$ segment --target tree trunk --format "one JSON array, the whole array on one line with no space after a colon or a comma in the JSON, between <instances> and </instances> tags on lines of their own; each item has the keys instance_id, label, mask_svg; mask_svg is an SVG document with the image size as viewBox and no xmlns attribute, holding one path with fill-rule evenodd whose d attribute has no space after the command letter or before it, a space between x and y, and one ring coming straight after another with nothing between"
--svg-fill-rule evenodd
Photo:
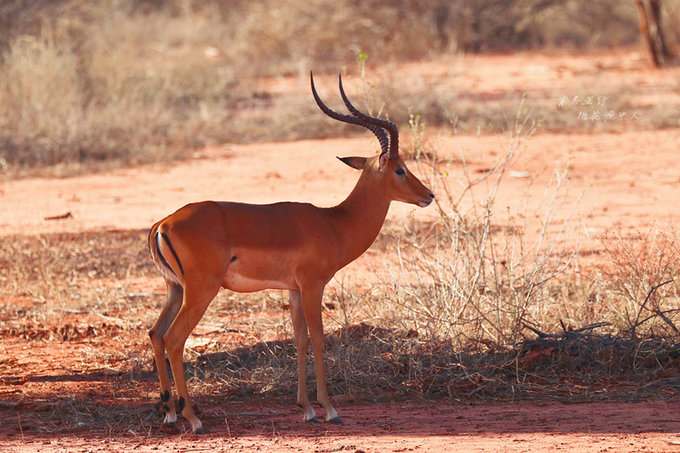
<instances>
[{"instance_id":1,"label":"tree trunk","mask_svg":"<svg viewBox=\"0 0 680 453\"><path fill-rule=\"evenodd\" d=\"M661 67L678 63L678 53L668 45L663 30L661 22L662 16L662 0L635 0L639 15L639 27L644 40L646 41L650 55L656 67Z\"/></svg>"}]
</instances>

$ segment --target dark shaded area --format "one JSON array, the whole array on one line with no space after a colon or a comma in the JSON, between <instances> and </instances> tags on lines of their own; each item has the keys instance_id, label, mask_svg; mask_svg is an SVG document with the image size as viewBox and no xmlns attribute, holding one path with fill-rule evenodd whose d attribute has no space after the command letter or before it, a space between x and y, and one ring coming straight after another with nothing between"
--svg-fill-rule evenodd
<instances>
[{"instance_id":1,"label":"dark shaded area","mask_svg":"<svg viewBox=\"0 0 680 453\"><path fill-rule=\"evenodd\" d=\"M354 395L360 399L415 398L487 401L545 398L574 402L618 400L634 401L640 398L656 395L662 388L667 396L677 396L680 390L680 345L670 339L654 338L635 339L585 332L568 331L545 338L528 339L515 347L491 345L484 351L457 351L449 341L420 338L416 331L400 332L364 324L359 324L328 334L326 340L326 361L330 388L333 394ZM218 377L220 382L230 383L218 393L243 396L254 394L274 396L294 394L296 386L295 344L291 340L264 342L246 347L204 354L189 366L190 374L200 381ZM254 371L258 376L268 371L283 377L264 391L250 378ZM308 373L310 381L314 380L309 356Z\"/></svg>"},{"instance_id":2,"label":"dark shaded area","mask_svg":"<svg viewBox=\"0 0 680 453\"><path fill-rule=\"evenodd\" d=\"M382 407L386 405L413 404L418 408L396 416L429 420L400 435L457 434L468 432L510 433L514 432L577 432L604 433L636 433L646 431L641 425L622 424L599 429L596 420L573 419L567 406L562 409L551 407L549 402L569 403L607 401L628 404L612 406L612 412L636 410L635 402L643 398L678 399L680 346L659 339L639 341L586 333L564 333L526 341L513 349L491 347L485 352L455 352L444 342L424 341L411 331L400 335L388 329L360 324L328 334L326 341L330 381L334 395L344 395L339 404L347 424L337 432L343 435L391 433L400 422L389 417L362 419L365 415L353 415L353 407ZM225 431L224 419L228 419L230 434L258 434L254 430L273 427L281 434L326 432L329 428L325 422L315 426L300 423L298 409L295 405L294 346L292 340L284 340L200 355L195 362L187 363L193 395L201 409L201 416L214 434ZM21 435L35 437L82 428L79 435L97 437L101 435L124 435L132 427L160 436L161 415L156 412L157 386L155 373L147 369L134 368L126 371L101 371L34 376L21 380L0 376L0 383L10 390L27 383L91 383L67 395L46 394L36 398L14 397L6 390L0 404L0 420L5 428L0 435L12 437L20 434L17 420L21 420ZM266 390L253 385L243 385L249 375L261 373L263 368L281 368L291 374ZM522 417L527 421L519 431L517 427L507 428L503 421L513 417ZM664 419L654 423L654 431L672 432L676 427ZM500 402L540 402L541 406L526 408ZM347 351L364 354L353 356L351 364L341 360ZM395 336L401 336L401 347L394 348ZM543 410L551 410L552 416L540 415ZM434 418L441 417L439 424L428 423ZM484 409L492 402L494 410ZM470 423L479 425L471 431Z\"/></svg>"}]
</instances>

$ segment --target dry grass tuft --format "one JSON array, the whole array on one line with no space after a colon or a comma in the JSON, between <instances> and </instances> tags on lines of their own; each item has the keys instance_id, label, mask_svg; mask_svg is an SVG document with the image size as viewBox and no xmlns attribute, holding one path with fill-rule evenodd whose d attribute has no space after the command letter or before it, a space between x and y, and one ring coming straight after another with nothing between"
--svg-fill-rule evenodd
<instances>
[{"instance_id":1,"label":"dry grass tuft","mask_svg":"<svg viewBox=\"0 0 680 453\"><path fill-rule=\"evenodd\" d=\"M56 304L63 308L78 310L85 308L93 308L91 299L82 295L93 296L92 292L113 293L118 289L106 287L112 282L122 282L135 277L149 277L154 269L153 264L149 262L145 245L146 232L141 231L112 231L96 233L69 234L71 233L34 236L5 236L0 243L0 280L2 284L0 295L18 297L41 303L49 302L45 308L52 307ZM92 284L99 281L99 285Z\"/></svg>"},{"instance_id":2,"label":"dry grass tuft","mask_svg":"<svg viewBox=\"0 0 680 453\"><path fill-rule=\"evenodd\" d=\"M613 305L613 318L620 330L629 334L631 338L660 336L665 337L679 335L680 331L676 325L677 314L680 309L678 305L678 259L680 252L677 236L674 232L656 231L639 234L637 238L623 238L619 236L603 239L604 249L609 259L603 271L613 297L618 302Z\"/></svg>"}]
</instances>

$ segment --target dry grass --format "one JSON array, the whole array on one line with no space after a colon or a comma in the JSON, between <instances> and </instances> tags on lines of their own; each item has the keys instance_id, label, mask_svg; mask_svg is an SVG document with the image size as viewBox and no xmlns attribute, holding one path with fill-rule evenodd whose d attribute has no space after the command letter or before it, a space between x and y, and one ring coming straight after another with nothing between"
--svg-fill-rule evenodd
<instances>
[{"instance_id":1,"label":"dry grass","mask_svg":"<svg viewBox=\"0 0 680 453\"><path fill-rule=\"evenodd\" d=\"M38 35L17 35L4 53L0 69L2 84L0 91L2 127L6 131L1 138L4 159L8 164L29 165L51 165L64 162L92 162L114 160L130 163L171 158L184 149L207 144L215 134L222 139L217 128L224 120L223 105L229 98L229 89L234 80L231 72L204 56L199 43L187 42L191 48L176 46L198 30L186 21L166 21L159 17L130 16L123 11L83 7L93 18L66 16L53 21L44 19Z\"/></svg>"},{"instance_id":2,"label":"dry grass","mask_svg":"<svg viewBox=\"0 0 680 453\"><path fill-rule=\"evenodd\" d=\"M678 256L680 252L677 236L674 231L655 231L641 233L633 240L614 236L604 240L604 249L610 263L602 270L613 296L618 302L612 308L612 318L622 332L627 332L631 338L663 336L677 336L680 332L676 324L678 305L678 285L676 281L678 273Z\"/></svg>"},{"instance_id":3,"label":"dry grass","mask_svg":"<svg viewBox=\"0 0 680 453\"><path fill-rule=\"evenodd\" d=\"M193 148L226 141L281 140L316 137L346 133L346 128L330 128L317 112L306 89L284 96L263 92L252 83L253 77L296 75L304 79L310 69L333 72L342 67L352 67L359 50L373 62L416 60L462 51L502 50L570 45L581 48L607 44L629 44L637 39L635 8L622 6L617 2L557 2L546 7L535 1L509 7L503 2L488 0L479 5L411 2L396 7L386 2L318 2L312 11L305 2L151 2L66 0L58 2L39 2L28 8L15 0L0 7L0 22L8 25L0 43L0 170L15 175L19 168L74 163L92 167L148 162L185 156ZM477 95L423 86L416 90L397 77L390 83L382 83L376 101L392 112L417 112L432 126L454 120L460 128L502 130L507 126L501 119L509 106L480 102ZM527 105L549 120L548 128L564 130L613 127L600 122L578 123L573 112L555 112L554 93L543 93ZM639 112L647 127L678 125L665 109L646 108ZM507 95L511 112L522 93ZM619 91L619 109L631 107ZM493 17L516 18L499 23ZM407 115L395 120L407 125ZM608 21L595 21L605 13Z\"/></svg>"},{"instance_id":4,"label":"dry grass","mask_svg":"<svg viewBox=\"0 0 680 453\"><path fill-rule=\"evenodd\" d=\"M47 315L54 315L53 310L71 310L75 311L99 309L110 311L114 307L107 305L116 300L116 291L120 289L123 296L123 286L127 279L151 276L154 270L153 264L148 262L146 250L142 248L145 231L111 231L103 233L63 234L32 236L5 236L0 243L0 280L2 284L0 295L20 298L41 303L40 312ZM101 299L105 306L93 305L93 300Z\"/></svg>"},{"instance_id":5,"label":"dry grass","mask_svg":"<svg viewBox=\"0 0 680 453\"><path fill-rule=\"evenodd\" d=\"M673 336L667 336L662 324L631 337L629 327L614 323L615 315L629 305L601 281L586 290L571 269L532 298L518 305L529 309L537 334L517 324L517 315L502 316L507 325L494 325L481 319L446 319L454 304L445 291L414 287L413 282L398 292L364 291L351 287L327 292L326 361L331 392L345 400L392 400L400 398L445 398L455 401L501 401L555 399L566 402L676 396L680 353ZM51 248L24 237L20 265L41 263L40 254L68 256L68 251L107 245L105 257L88 263L65 259L65 266L57 270L44 263L43 283L31 284L36 275L2 266L2 280L28 289L25 294L35 304L3 305L3 339L50 343L64 349L87 345L71 373L89 383L57 399L28 387L20 395L5 394L2 406L26 413L26 428L49 434L78 426L120 433L157 426L159 419L151 405L156 401L157 384L146 333L164 298L157 276L152 281L153 293L135 293L125 288L139 276L149 285L150 267L139 232L121 233L110 232L95 238L60 237ZM188 344L186 366L192 392L205 414L217 413L226 396L227 400L293 398L296 378L294 341L283 295L275 293L244 296L219 295L201 324L204 333ZM610 307L610 311L595 310L580 318L578 292L589 291L597 307ZM555 328L563 318L567 324L597 320L612 324L581 332L568 326ZM112 289L86 276L101 271L111 275ZM5 384L20 369L10 363L0 363ZM500 326L515 343L490 341ZM421 232L401 232L402 242L422 237ZM433 299L417 306L413 298L424 292ZM77 285L67 284L66 276L84 279ZM536 306L554 311L534 317ZM678 306L676 300L666 299L666 308ZM310 354L309 379L314 383ZM392 239L386 239L390 248L395 245ZM122 346L112 351L113 342ZM483 299L474 302L482 308ZM674 311L666 315L675 320Z\"/></svg>"}]
</instances>

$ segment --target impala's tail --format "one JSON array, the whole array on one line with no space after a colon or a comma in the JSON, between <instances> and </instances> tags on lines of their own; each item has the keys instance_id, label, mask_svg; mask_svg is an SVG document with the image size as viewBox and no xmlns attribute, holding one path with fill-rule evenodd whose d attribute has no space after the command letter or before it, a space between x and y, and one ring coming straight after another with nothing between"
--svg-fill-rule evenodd
<instances>
[{"instance_id":1,"label":"impala's tail","mask_svg":"<svg viewBox=\"0 0 680 453\"><path fill-rule=\"evenodd\" d=\"M153 226L149 232L148 243L148 248L153 260L159 268L164 277L182 285L184 275L184 269L177 253L170 240L167 233L163 231L163 224L162 221Z\"/></svg>"}]
</instances>

